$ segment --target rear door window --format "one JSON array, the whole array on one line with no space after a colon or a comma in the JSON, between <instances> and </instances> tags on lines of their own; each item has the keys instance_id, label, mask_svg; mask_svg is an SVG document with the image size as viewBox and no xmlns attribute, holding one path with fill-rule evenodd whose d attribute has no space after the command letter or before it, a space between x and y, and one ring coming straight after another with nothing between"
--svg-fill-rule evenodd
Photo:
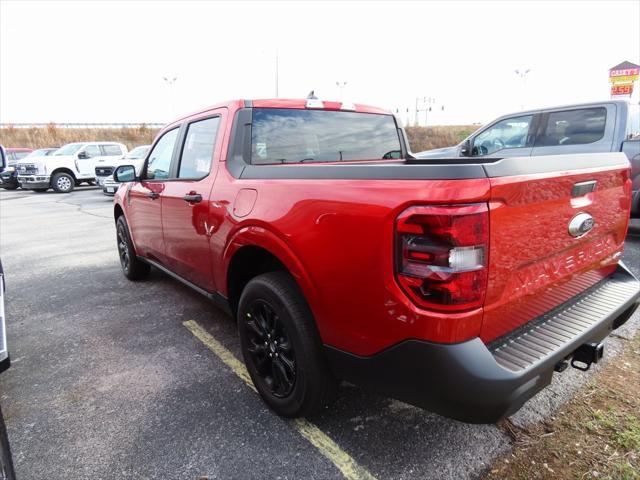
<instances>
[{"instance_id":1,"label":"rear door window","mask_svg":"<svg viewBox=\"0 0 640 480\"><path fill-rule=\"evenodd\" d=\"M554 112L549 113L547 122L543 132L536 141L536 147L553 146L562 146L581 145L594 143L600 140L604 137L607 117L607 110L603 107L596 107L594 108L576 109Z\"/></svg>"},{"instance_id":2,"label":"rear door window","mask_svg":"<svg viewBox=\"0 0 640 480\"><path fill-rule=\"evenodd\" d=\"M120 156L124 153L119 145L110 145L106 144L108 145L103 145L101 146L105 156Z\"/></svg>"},{"instance_id":3,"label":"rear door window","mask_svg":"<svg viewBox=\"0 0 640 480\"><path fill-rule=\"evenodd\" d=\"M101 156L101 152L99 147L97 146L99 145L88 145L83 149L86 154L88 158L96 157Z\"/></svg>"},{"instance_id":4,"label":"rear door window","mask_svg":"<svg viewBox=\"0 0 640 480\"><path fill-rule=\"evenodd\" d=\"M384 114L374 114L338 111L254 108L253 112L251 164L274 164L396 159L401 157L401 147L396 124L393 116Z\"/></svg>"}]
</instances>

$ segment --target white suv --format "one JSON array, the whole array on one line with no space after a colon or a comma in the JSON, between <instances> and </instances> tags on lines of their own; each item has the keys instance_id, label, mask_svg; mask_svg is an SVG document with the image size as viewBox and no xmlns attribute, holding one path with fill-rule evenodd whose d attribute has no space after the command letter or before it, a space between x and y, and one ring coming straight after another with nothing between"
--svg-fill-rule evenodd
<instances>
[{"instance_id":1,"label":"white suv","mask_svg":"<svg viewBox=\"0 0 640 480\"><path fill-rule=\"evenodd\" d=\"M70 193L74 187L82 182L91 182L95 180L95 165L100 159L112 157L120 157L127 153L127 147L121 143L111 142L82 142L68 144L60 148L50 156L31 160L19 161L16 166L18 174L18 181L23 189L28 189L42 192L50 188L60 193Z\"/></svg>"}]
</instances>

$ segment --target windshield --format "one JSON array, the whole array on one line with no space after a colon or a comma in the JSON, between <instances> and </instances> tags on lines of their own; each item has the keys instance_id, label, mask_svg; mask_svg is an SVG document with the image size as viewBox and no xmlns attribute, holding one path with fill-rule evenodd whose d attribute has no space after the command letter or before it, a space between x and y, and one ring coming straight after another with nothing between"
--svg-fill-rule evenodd
<instances>
[{"instance_id":1,"label":"windshield","mask_svg":"<svg viewBox=\"0 0 640 480\"><path fill-rule=\"evenodd\" d=\"M26 156L25 159L36 157L43 157L49 155L51 151L50 149L39 149L33 151Z\"/></svg>"},{"instance_id":2,"label":"windshield","mask_svg":"<svg viewBox=\"0 0 640 480\"><path fill-rule=\"evenodd\" d=\"M150 146L140 146L133 149L133 150L126 154L124 158L129 159L139 159L144 157L148 151Z\"/></svg>"},{"instance_id":3,"label":"windshield","mask_svg":"<svg viewBox=\"0 0 640 480\"><path fill-rule=\"evenodd\" d=\"M73 144L68 144L58 149L54 154L55 156L66 155L72 155L76 153L84 144L80 143L71 143Z\"/></svg>"},{"instance_id":4,"label":"windshield","mask_svg":"<svg viewBox=\"0 0 640 480\"><path fill-rule=\"evenodd\" d=\"M307 110L257 108L253 109L252 135L252 154L251 163L256 164L268 164L314 162L333 162L367 160L396 159L401 157L400 141L396 124L392 115L320 110Z\"/></svg>"}]
</instances>

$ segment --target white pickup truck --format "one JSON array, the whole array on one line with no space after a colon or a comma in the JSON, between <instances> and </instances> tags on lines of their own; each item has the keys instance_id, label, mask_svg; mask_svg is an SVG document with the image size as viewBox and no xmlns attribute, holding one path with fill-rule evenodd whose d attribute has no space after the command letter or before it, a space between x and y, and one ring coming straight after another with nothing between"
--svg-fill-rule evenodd
<instances>
[{"instance_id":1,"label":"white pickup truck","mask_svg":"<svg viewBox=\"0 0 640 480\"><path fill-rule=\"evenodd\" d=\"M138 173L143 166L146 155L150 149L150 145L142 145L134 148L121 158L112 157L101 159L96 163L95 172L96 182L102 189L104 195L113 196L119 187L119 183L114 180L112 175L116 168L121 165L134 165Z\"/></svg>"},{"instance_id":2,"label":"white pickup truck","mask_svg":"<svg viewBox=\"0 0 640 480\"><path fill-rule=\"evenodd\" d=\"M121 143L111 142L82 142L67 144L56 151L53 155L39 159L20 161L16 164L18 175L18 181L23 189L29 189L39 192L43 192L51 188L60 193L69 193L78 185L83 182L89 183L95 181L95 166L101 159L119 157L127 153L127 147Z\"/></svg>"}]
</instances>

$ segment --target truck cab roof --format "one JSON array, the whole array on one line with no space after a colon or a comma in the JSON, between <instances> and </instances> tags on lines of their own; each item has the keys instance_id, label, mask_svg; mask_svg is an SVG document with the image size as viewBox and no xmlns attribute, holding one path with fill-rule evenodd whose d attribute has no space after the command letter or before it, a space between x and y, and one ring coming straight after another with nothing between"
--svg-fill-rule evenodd
<instances>
[{"instance_id":1,"label":"truck cab roof","mask_svg":"<svg viewBox=\"0 0 640 480\"><path fill-rule=\"evenodd\" d=\"M360 113L368 113L393 115L390 111L374 106L330 100L312 99L317 106L309 107L308 103L310 99L296 99L273 98L269 99L238 99L221 102L199 110L191 112L171 122L164 127L179 123L188 118L219 108L229 108L234 110L242 108L253 108L296 109L335 110L353 111Z\"/></svg>"}]
</instances>

